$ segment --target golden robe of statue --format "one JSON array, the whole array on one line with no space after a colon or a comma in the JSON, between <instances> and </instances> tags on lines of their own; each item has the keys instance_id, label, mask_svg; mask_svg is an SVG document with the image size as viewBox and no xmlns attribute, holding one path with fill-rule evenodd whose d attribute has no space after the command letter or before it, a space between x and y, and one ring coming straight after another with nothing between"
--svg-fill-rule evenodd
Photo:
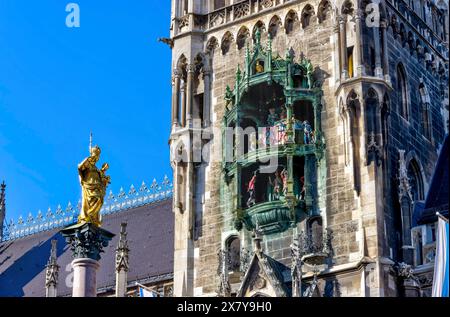
<instances>
[{"instance_id":1,"label":"golden robe of statue","mask_svg":"<svg viewBox=\"0 0 450 317\"><path fill-rule=\"evenodd\" d=\"M109 166L106 162L100 170L95 166L99 159L101 151L99 147L95 145L91 150L90 156L81 163L79 164L78 169L82 191L82 205L79 217L78 218L78 223L91 223L97 226L101 226L101 218L100 211L103 205L107 187L110 182L110 177L104 174L108 170Z\"/></svg>"}]
</instances>

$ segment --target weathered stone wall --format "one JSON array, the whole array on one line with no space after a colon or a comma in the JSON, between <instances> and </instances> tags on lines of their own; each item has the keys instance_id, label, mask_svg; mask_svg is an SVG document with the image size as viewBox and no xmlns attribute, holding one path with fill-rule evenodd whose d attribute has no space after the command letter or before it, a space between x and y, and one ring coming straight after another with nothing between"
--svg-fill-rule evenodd
<instances>
[{"instance_id":1,"label":"weathered stone wall","mask_svg":"<svg viewBox=\"0 0 450 317\"><path fill-rule=\"evenodd\" d=\"M426 192L445 130L442 114L442 85L439 67L434 69L402 42L390 22L393 12L389 11L387 19L387 39L390 83L387 78L373 77L369 70L366 77L339 82L340 74L336 73L339 57L336 53L336 19L330 16L320 23L315 13L306 29L301 25L303 8L309 3L317 14L320 0L308 1L291 1L262 12L249 15L232 23L210 28L201 34L196 33L180 35L175 39L173 67L183 53L190 61L200 52L212 50L212 75L211 104L212 124L216 131L220 131L225 109L224 95L227 86L234 87L236 68L244 64L245 47L239 50L236 43L239 35L248 32L250 39L257 27L263 26L261 43L266 44L268 31L278 25L272 46L274 54L284 57L288 49L292 48L297 62L302 54L310 60L316 69L315 78L323 81L322 128L326 144L325 156L319 164L318 182L319 206L324 224L333 231L332 250L333 258L320 283L321 292L333 296L394 296L398 295L396 282L389 270L390 265L398 259L398 226L395 222L396 215L399 211L395 204L397 188L398 162L398 149L406 150L408 160L415 158L419 165ZM231 235L239 235L244 249L253 250L251 234L244 229L240 232L235 231L232 210L222 198L229 189L224 183L221 167L222 151L222 140L219 132L213 136L211 150L211 161L206 169L206 181L200 234L194 242L194 296L214 295L218 284L217 268L218 262L217 251L224 247L224 241ZM369 88L373 88L378 96L380 109L385 96L388 100L387 145L378 140L385 148L381 149L382 165L367 159L367 145L369 137L366 124L366 97ZM263 242L263 250L270 256L290 267L290 246L293 236L305 227L303 223L284 232L265 236ZM351 90L356 92L360 104L358 146L351 144L344 124L341 103L345 104ZM399 115L399 91L396 87L397 80L396 67L400 61L406 70L410 114L408 122ZM430 109L432 124L432 138L428 141L423 134L419 86L420 77L426 85L430 96ZM368 54L373 43L373 29L365 29L363 53L367 59L361 62L368 68L373 66ZM355 45L354 21L347 21L347 47ZM286 18L289 14L298 15L292 30L286 35ZM226 38L230 38L230 47L224 55L222 44ZM355 188L355 170L359 172L360 189ZM354 160L353 152L359 153L359 161ZM343 1L337 1L340 9Z\"/></svg>"}]
</instances>

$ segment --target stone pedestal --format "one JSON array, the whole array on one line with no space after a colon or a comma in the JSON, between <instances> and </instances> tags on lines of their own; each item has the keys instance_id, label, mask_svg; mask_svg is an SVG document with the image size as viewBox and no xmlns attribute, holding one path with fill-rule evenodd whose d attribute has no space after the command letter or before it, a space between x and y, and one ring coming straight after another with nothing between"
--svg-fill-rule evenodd
<instances>
[{"instance_id":1,"label":"stone pedestal","mask_svg":"<svg viewBox=\"0 0 450 317\"><path fill-rule=\"evenodd\" d=\"M98 261L93 260L88 258L80 258L72 261L72 266L74 270L73 285L73 297L96 297L97 290L96 275L99 265Z\"/></svg>"},{"instance_id":2,"label":"stone pedestal","mask_svg":"<svg viewBox=\"0 0 450 317\"><path fill-rule=\"evenodd\" d=\"M99 267L100 254L103 252L103 248L107 247L109 242L115 236L110 232L102 229L90 223L78 224L64 228L61 232L71 249L73 258L72 266L74 270L73 297L95 297L97 289L96 278L96 274Z\"/></svg>"}]
</instances>

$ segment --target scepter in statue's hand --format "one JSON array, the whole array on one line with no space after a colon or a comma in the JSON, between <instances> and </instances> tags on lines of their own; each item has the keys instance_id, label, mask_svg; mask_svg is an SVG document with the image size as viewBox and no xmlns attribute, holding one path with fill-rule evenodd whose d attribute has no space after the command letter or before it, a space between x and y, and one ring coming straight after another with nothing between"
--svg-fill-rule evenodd
<instances>
[{"instance_id":1,"label":"scepter in statue's hand","mask_svg":"<svg viewBox=\"0 0 450 317\"><path fill-rule=\"evenodd\" d=\"M110 178L110 176L105 175L106 171L109 169L109 165L108 163L104 163L102 166L101 170L100 170L103 182L105 185L105 186L111 183Z\"/></svg>"}]
</instances>

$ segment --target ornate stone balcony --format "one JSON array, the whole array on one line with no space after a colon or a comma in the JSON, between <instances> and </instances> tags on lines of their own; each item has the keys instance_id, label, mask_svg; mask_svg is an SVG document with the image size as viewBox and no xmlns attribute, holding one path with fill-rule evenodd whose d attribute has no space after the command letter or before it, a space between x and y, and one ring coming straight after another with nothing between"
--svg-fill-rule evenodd
<instances>
[{"instance_id":1,"label":"ornate stone balcony","mask_svg":"<svg viewBox=\"0 0 450 317\"><path fill-rule=\"evenodd\" d=\"M270 234L276 232L280 232L284 231L307 216L304 201L295 201L295 199L284 199L261 203L260 203L244 210L238 210L238 218L241 219L247 230L251 231L258 226L262 234Z\"/></svg>"},{"instance_id":2,"label":"ornate stone balcony","mask_svg":"<svg viewBox=\"0 0 450 317\"><path fill-rule=\"evenodd\" d=\"M297 242L298 244L299 254L303 262L310 265L320 265L325 263L325 259L331 255L331 243L332 235L330 230L326 229L323 233L321 232L307 232L309 233L302 232L299 234Z\"/></svg>"}]
</instances>

